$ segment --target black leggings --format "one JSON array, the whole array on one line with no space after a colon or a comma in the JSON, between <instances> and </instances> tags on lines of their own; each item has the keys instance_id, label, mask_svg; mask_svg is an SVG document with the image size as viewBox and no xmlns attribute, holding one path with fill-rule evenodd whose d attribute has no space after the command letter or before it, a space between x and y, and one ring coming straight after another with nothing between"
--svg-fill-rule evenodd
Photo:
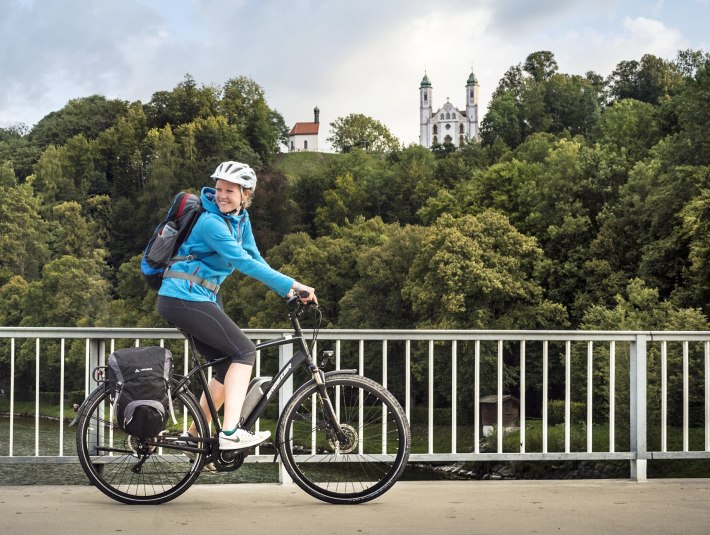
<instances>
[{"instance_id":1,"label":"black leggings","mask_svg":"<svg viewBox=\"0 0 710 535\"><path fill-rule=\"evenodd\" d=\"M215 379L222 384L230 363L238 363L253 366L256 358L256 352L254 344L219 306L211 302L190 301L158 295L157 309L163 318L180 329L185 331L193 336L198 350L209 362L228 355L229 360L215 367Z\"/></svg>"}]
</instances>

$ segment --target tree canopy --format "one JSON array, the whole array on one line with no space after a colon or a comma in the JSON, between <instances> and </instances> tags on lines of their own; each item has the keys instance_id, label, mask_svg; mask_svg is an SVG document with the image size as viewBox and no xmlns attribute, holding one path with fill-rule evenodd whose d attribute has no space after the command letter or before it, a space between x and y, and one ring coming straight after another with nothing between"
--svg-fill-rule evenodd
<instances>
[{"instance_id":1,"label":"tree canopy","mask_svg":"<svg viewBox=\"0 0 710 535\"><path fill-rule=\"evenodd\" d=\"M220 86L199 84L189 74L172 90L156 91L148 103L108 100L100 96L72 100L30 129L21 125L0 130L0 241L5 252L0 260L0 293L4 298L0 318L3 325L163 325L154 310L155 294L144 286L137 267L146 240L178 190L199 191L218 162L228 159L246 161L257 169L262 185L250 210L259 247L273 266L316 286L329 325L342 327L565 328L603 322L601 311L613 311L643 284L666 309L706 317L710 311L708 192L710 188L710 150L706 134L710 121L710 60L704 52L682 51L671 62L651 55L620 63L608 79L591 72L583 76L562 73L551 51L538 51L508 69L498 85L482 123L482 140L444 151L415 146L405 147L377 120L355 112L333 121L330 141L341 154L278 153L287 127L256 81L237 75ZM256 282L235 275L225 285L225 306L241 325L265 327L283 324L281 304L274 294ZM63 310L51 314L37 303L54 303Z\"/></svg>"}]
</instances>

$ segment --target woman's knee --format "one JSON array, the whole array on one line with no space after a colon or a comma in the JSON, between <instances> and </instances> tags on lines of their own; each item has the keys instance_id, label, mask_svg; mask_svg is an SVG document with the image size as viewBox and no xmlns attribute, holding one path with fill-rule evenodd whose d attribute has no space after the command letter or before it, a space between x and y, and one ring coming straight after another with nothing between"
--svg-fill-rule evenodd
<instances>
[{"instance_id":1,"label":"woman's knee","mask_svg":"<svg viewBox=\"0 0 710 535\"><path fill-rule=\"evenodd\" d=\"M254 367L256 360L256 350L255 348L250 351L236 355L231 358L231 363L235 363L242 364Z\"/></svg>"}]
</instances>

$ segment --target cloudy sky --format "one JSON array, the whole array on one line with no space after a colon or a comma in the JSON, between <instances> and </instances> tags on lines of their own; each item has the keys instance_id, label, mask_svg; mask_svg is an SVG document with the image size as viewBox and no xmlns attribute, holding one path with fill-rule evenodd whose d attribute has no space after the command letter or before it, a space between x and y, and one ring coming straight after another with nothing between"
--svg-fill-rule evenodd
<instances>
[{"instance_id":1,"label":"cloudy sky","mask_svg":"<svg viewBox=\"0 0 710 535\"><path fill-rule=\"evenodd\" d=\"M583 74L591 70L606 78L620 61L637 60L647 52L671 61L682 48L710 52L710 0L436 0L161 0L0 0L0 127L21 123L30 127L50 112L61 109L70 99L97 94L110 98L147 102L154 92L173 89L189 72L199 85L221 85L227 80L245 74L264 88L270 106L281 113L289 126L298 121L312 121L314 105L321 109L322 137L327 137L330 122L352 113L362 113L383 122L404 144L418 142L418 88L425 71L432 82L435 108L449 99L457 107L464 108L464 87L472 67L480 84L481 117L485 113L490 97L505 71L539 49L552 51L562 73Z\"/></svg>"}]
</instances>

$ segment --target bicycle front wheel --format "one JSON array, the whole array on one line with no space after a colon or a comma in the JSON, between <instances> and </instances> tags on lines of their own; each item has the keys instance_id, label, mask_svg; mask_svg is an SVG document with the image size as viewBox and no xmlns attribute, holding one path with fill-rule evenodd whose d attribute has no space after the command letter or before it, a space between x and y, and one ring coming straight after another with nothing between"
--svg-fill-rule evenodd
<instances>
[{"instance_id":1,"label":"bicycle front wheel","mask_svg":"<svg viewBox=\"0 0 710 535\"><path fill-rule=\"evenodd\" d=\"M381 385L361 376L343 373L326 376L326 389L343 432L348 437L344 444L339 442L332 430L317 384L311 382L295 393L284 410L277 431L277 441L282 462L296 484L311 496L329 503L342 504L356 504L375 499L392 487L402 474L409 456L411 437L406 415L394 396Z\"/></svg>"},{"instance_id":2,"label":"bicycle front wheel","mask_svg":"<svg viewBox=\"0 0 710 535\"><path fill-rule=\"evenodd\" d=\"M96 388L83 404L77 420L77 451L80 463L91 482L102 492L113 499L128 504L158 504L174 499L184 492L199 477L206 455L200 451L189 455L174 446L181 433L185 431L192 420L196 423L198 435L202 437L209 436L209 431L199 406L193 394L187 391L182 392L174 398L174 410L176 418L182 417L177 426L172 427L172 420L168 421L168 426L159 436L144 440L129 435L112 422L108 388L103 385Z\"/></svg>"}]
</instances>

